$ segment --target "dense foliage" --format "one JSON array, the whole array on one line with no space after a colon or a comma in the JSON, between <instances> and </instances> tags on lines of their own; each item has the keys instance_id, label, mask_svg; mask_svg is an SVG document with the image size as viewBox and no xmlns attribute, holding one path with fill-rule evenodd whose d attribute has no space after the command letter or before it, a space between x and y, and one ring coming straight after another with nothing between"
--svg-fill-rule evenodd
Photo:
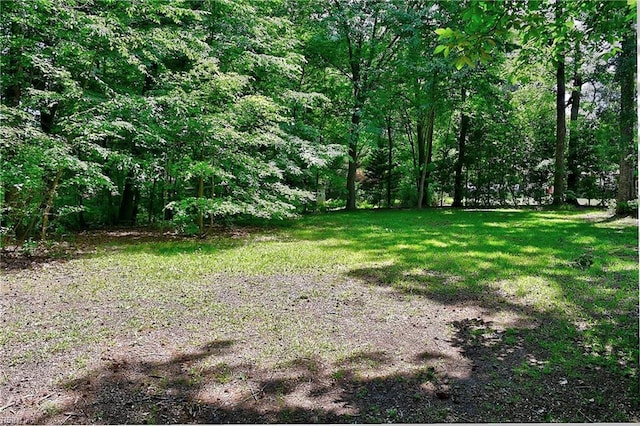
<instances>
[{"instance_id":1,"label":"dense foliage","mask_svg":"<svg viewBox=\"0 0 640 426\"><path fill-rule=\"evenodd\" d=\"M1 236L23 240L90 226L169 222L185 231L204 233L206 225L238 216L281 217L331 206L433 206L450 197L455 205L497 205L594 202L605 203L616 197L619 208L633 206L637 197L637 142L635 70L635 3L581 1L482 2L404 1L180 0L6 0L1 2L1 164Z\"/></svg>"}]
</instances>

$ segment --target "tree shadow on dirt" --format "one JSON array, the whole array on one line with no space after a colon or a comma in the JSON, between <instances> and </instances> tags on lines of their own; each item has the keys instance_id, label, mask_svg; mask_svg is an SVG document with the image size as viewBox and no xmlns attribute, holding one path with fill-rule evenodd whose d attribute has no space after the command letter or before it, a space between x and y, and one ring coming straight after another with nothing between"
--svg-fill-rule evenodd
<instances>
[{"instance_id":1,"label":"tree shadow on dirt","mask_svg":"<svg viewBox=\"0 0 640 426\"><path fill-rule=\"evenodd\" d=\"M360 377L354 366L369 363L388 363L390 358L382 352L359 353L334 366L324 366L321 360L310 358L297 359L278 371L261 370L252 364L242 363L216 365L216 359L233 351L234 341L215 341L192 353L177 355L166 361L139 361L123 358L107 360L104 365L83 377L61 384L66 402L31 422L36 424L66 422L79 424L96 423L118 424L215 423L348 423L358 421L445 420L441 415L415 406L417 402L439 398L430 394L423 384L435 380L434 368L419 369L419 373L402 373L370 379Z\"/></svg>"},{"instance_id":2,"label":"tree shadow on dirt","mask_svg":"<svg viewBox=\"0 0 640 426\"><path fill-rule=\"evenodd\" d=\"M577 421L628 421L638 417L638 406L630 407L625 400L613 401L608 393L617 389L605 371L594 377L564 378L559 371L543 375L542 379L518 374L516 366L526 363L533 369L544 369L545 363L535 352L536 345L529 341L526 334L495 329L490 322L476 318L451 322L453 333L450 341L470 361L467 375L452 377L441 366L446 356L440 353L419 353L411 361L413 367L391 373L377 373L394 364L394 355L379 351L359 352L339 362L328 364L314 357L297 359L283 367L269 371L240 358L230 363L218 362L234 354L235 341L214 341L192 352L177 354L161 361L141 361L123 357L104 360L103 365L82 377L60 384L65 401L29 423L117 424L220 423L393 423Z\"/></svg>"},{"instance_id":3,"label":"tree shadow on dirt","mask_svg":"<svg viewBox=\"0 0 640 426\"><path fill-rule=\"evenodd\" d=\"M598 326L581 330L566 312L559 308L546 310L523 303L522 298L509 296L489 286L474 287L463 278L437 271L417 271L413 268L399 264L351 270L348 275L363 281L369 285L392 289L396 293L425 298L445 305L478 307L488 316L504 313L515 314L517 320L510 323L508 328L496 325L484 318L470 318L450 323L455 331L450 343L461 350L464 357L472 361L470 378L452 383L454 400L465 407L463 418L479 421L545 421L625 421L638 418L640 411L636 366L633 358L626 355L635 340L637 346L637 311L627 311L620 303L617 315L605 309L590 295L563 294L580 307L584 315ZM577 286L576 279L560 273L541 273L543 277L561 284L560 288ZM471 405L463 401L476 401Z\"/></svg>"}]
</instances>

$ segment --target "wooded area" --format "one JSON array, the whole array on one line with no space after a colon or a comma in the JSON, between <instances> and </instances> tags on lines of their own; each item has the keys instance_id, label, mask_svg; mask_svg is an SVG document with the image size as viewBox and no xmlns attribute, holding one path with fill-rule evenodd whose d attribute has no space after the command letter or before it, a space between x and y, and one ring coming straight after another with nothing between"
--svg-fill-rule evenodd
<instances>
[{"instance_id":1,"label":"wooded area","mask_svg":"<svg viewBox=\"0 0 640 426\"><path fill-rule=\"evenodd\" d=\"M202 233L207 225L238 216L280 217L329 208L394 207L527 205L605 203L614 198L620 213L637 207L636 42L636 1L469 1L171 0L125 1L99 0L5 0L0 3L2 28L1 236L22 241L94 226L164 223L189 233Z\"/></svg>"}]
</instances>

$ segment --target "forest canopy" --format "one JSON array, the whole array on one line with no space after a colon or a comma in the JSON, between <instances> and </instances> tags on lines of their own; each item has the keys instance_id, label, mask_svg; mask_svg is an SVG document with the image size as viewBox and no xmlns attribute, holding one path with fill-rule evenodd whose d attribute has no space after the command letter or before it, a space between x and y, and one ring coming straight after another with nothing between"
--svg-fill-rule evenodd
<instances>
[{"instance_id":1,"label":"forest canopy","mask_svg":"<svg viewBox=\"0 0 640 426\"><path fill-rule=\"evenodd\" d=\"M207 225L239 217L282 218L326 208L459 206L605 204L614 199L619 212L637 206L636 1L503 1L233 0L5 0L1 1L1 168L0 173L1 237L20 241L95 226L167 223L185 232L202 233Z\"/></svg>"}]
</instances>

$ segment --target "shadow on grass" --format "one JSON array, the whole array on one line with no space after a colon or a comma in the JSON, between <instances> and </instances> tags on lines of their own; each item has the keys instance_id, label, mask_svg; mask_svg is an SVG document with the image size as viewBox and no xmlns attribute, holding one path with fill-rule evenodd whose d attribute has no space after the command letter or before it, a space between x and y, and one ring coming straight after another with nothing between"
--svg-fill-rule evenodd
<instances>
[{"instance_id":1,"label":"shadow on grass","mask_svg":"<svg viewBox=\"0 0 640 426\"><path fill-rule=\"evenodd\" d=\"M0 249L0 269L6 271L17 271L33 269L43 265L87 257L93 257L97 255L97 247L107 252L115 250L123 250L130 253L138 253L142 252L165 256L200 253L211 254L227 249L231 249L244 245L247 238L256 233L274 232L275 227L264 224L263 228L249 225L236 227L219 225L210 228L211 236L200 237L182 235L176 232L164 232L157 229L141 227L115 228L91 231L86 231L66 236L63 241L48 241L28 250L24 248L12 247Z\"/></svg>"}]
</instances>

